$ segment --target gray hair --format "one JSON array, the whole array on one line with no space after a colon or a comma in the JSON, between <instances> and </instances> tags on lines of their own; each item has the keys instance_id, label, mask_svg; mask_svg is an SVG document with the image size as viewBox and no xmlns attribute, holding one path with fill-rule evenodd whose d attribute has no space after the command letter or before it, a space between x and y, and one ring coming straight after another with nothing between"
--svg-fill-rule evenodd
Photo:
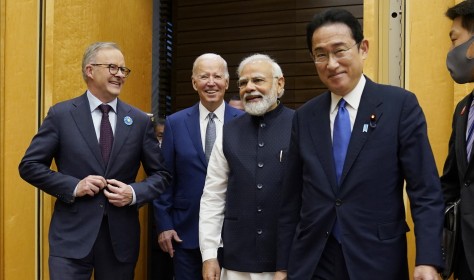
<instances>
[{"instance_id":1,"label":"gray hair","mask_svg":"<svg viewBox=\"0 0 474 280\"><path fill-rule=\"evenodd\" d=\"M220 55L213 53L205 53L196 58L193 64L192 72L192 76L193 76L197 73L195 73L196 69L197 68L200 61L204 59L215 59L220 60L222 64L224 67L225 71L224 73L225 79L229 79L229 74L226 60L221 57Z\"/></svg>"},{"instance_id":2,"label":"gray hair","mask_svg":"<svg viewBox=\"0 0 474 280\"><path fill-rule=\"evenodd\" d=\"M88 47L84 53L82 61L82 72L83 78L86 82L87 81L86 68L85 70L86 65L92 62L96 59L95 58L98 52L103 49L115 49L121 51L120 47L115 43L113 42L97 42L92 44Z\"/></svg>"},{"instance_id":3,"label":"gray hair","mask_svg":"<svg viewBox=\"0 0 474 280\"><path fill-rule=\"evenodd\" d=\"M237 69L237 74L239 78L243 69L246 65L252 62L259 61L265 61L271 64L272 66L272 76L275 77L279 78L283 77L283 73L280 66L278 64L274 59L267 55L258 53L249 56L243 59L240 63ZM284 87L282 91L278 96L279 98L283 96L284 92Z\"/></svg>"}]
</instances>

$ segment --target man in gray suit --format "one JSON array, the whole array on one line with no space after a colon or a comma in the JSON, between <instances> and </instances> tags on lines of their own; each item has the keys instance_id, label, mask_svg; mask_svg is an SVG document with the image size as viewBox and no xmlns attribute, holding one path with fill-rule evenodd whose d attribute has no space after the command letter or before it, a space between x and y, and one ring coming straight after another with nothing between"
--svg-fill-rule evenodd
<instances>
[{"instance_id":1,"label":"man in gray suit","mask_svg":"<svg viewBox=\"0 0 474 280\"><path fill-rule=\"evenodd\" d=\"M130 71L125 65L124 57L116 43L100 42L90 45L85 52L82 63L83 77L87 85L87 91L79 97L59 103L51 107L37 134L33 139L19 167L21 177L34 186L57 198L49 232L50 255L49 266L51 279L90 279L93 271L95 280L108 279L133 279L135 265L138 258L140 233L138 215L138 207L155 198L164 191L172 176L164 168L157 139L154 134L152 122L145 113L121 101L118 97ZM141 163L148 177L139 183L135 181ZM58 171L52 170L50 166L54 158Z\"/></svg>"}]
</instances>

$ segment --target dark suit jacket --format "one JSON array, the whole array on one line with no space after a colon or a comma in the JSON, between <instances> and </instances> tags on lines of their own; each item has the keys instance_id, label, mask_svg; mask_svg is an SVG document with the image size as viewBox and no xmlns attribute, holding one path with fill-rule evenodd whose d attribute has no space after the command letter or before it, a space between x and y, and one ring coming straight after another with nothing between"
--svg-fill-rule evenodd
<instances>
[{"instance_id":1,"label":"dark suit jacket","mask_svg":"<svg viewBox=\"0 0 474 280\"><path fill-rule=\"evenodd\" d=\"M288 172L284 184L282 198L277 269L288 269L288 279L311 279L337 216L343 237L342 248L351 280L364 279L408 279L406 233L409 229L406 222L403 193L405 179L415 226L416 244L416 264L442 266L441 240L443 209L442 193L437 171L427 135L425 118L414 94L399 88L377 84L367 79L354 125L342 174L340 187L337 187L332 148L329 113L332 96L327 92L313 99L297 110L294 117L288 162ZM377 118L370 127L370 117L373 113Z\"/></svg>"},{"instance_id":2,"label":"dark suit jacket","mask_svg":"<svg viewBox=\"0 0 474 280\"><path fill-rule=\"evenodd\" d=\"M173 176L173 181L171 185L162 196L154 201L155 219L158 233L162 232L166 230L174 229L183 241L177 245L187 249L192 249L199 248L198 233L199 212L200 202L204 186L207 168L207 163L203 149L200 130L199 109L199 102L193 106L168 116L166 120L162 146L162 150L166 165ZM225 108L224 123L235 118L244 112L225 104Z\"/></svg>"},{"instance_id":3,"label":"dark suit jacket","mask_svg":"<svg viewBox=\"0 0 474 280\"><path fill-rule=\"evenodd\" d=\"M461 197L461 203L460 207L461 211L461 229L462 241L468 264L472 271L474 268L474 220L473 216L474 210L474 162L473 160L474 152L471 152L471 159L468 164L467 158L466 145L466 137L467 125L470 107L473 96L472 92L457 104L453 117L452 128L452 132L449 143L449 152L444 167L444 171L441 180L446 202L453 202Z\"/></svg>"},{"instance_id":4,"label":"dark suit jacket","mask_svg":"<svg viewBox=\"0 0 474 280\"><path fill-rule=\"evenodd\" d=\"M87 95L85 94L74 99L59 103L51 108L37 134L33 139L19 167L21 177L39 189L57 198L49 232L50 255L71 258L83 258L89 253L96 239L105 210L107 213L111 238L116 256L121 262L136 262L139 251L139 233L138 206L159 196L164 190L171 178L163 165L159 147L149 117L139 110L118 100L117 107L117 120L112 151L107 169L103 162L99 145L94 128ZM88 175L100 175L107 179L115 179L131 185L136 194L136 204L132 206L116 207L109 203L102 192L95 196L73 197L73 192L77 184ZM148 177L139 183L135 181L141 162ZM123 119L127 116L133 120L132 124L126 125ZM58 172L49 169L54 158Z\"/></svg>"}]
</instances>

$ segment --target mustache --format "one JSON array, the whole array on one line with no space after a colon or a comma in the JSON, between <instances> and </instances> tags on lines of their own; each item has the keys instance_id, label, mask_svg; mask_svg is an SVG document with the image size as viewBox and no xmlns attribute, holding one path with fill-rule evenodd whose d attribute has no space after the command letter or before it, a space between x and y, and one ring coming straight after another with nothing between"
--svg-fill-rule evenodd
<instances>
[{"instance_id":1,"label":"mustache","mask_svg":"<svg viewBox=\"0 0 474 280\"><path fill-rule=\"evenodd\" d=\"M255 92L245 93L244 96L244 100L248 97L263 97L265 96L261 93L257 91L253 91Z\"/></svg>"}]
</instances>

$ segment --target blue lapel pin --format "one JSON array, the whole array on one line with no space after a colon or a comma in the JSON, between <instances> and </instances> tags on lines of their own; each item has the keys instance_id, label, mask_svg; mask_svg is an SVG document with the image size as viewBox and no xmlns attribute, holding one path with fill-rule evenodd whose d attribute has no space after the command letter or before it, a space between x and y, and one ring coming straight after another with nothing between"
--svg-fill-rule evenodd
<instances>
[{"instance_id":1,"label":"blue lapel pin","mask_svg":"<svg viewBox=\"0 0 474 280\"><path fill-rule=\"evenodd\" d=\"M362 132L367 133L368 131L368 124L364 124Z\"/></svg>"},{"instance_id":2,"label":"blue lapel pin","mask_svg":"<svg viewBox=\"0 0 474 280\"><path fill-rule=\"evenodd\" d=\"M129 126L133 124L133 121L131 117L127 116L125 117L124 118L124 123Z\"/></svg>"}]
</instances>

